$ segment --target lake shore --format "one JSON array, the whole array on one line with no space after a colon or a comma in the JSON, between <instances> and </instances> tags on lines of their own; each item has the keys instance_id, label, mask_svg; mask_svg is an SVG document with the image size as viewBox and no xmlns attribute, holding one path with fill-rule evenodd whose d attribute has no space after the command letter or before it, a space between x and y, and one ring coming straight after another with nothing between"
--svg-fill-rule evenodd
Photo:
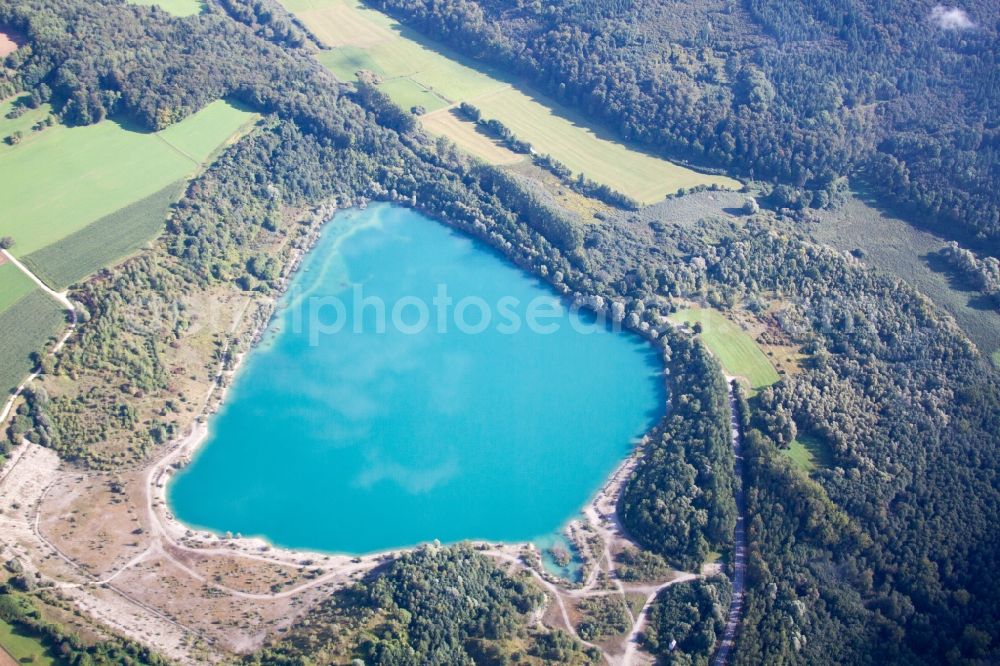
<instances>
[{"instance_id":1,"label":"lake shore","mask_svg":"<svg viewBox=\"0 0 1000 666\"><path fill-rule=\"evenodd\" d=\"M25 508L22 515L4 517L12 522L10 533L24 561L40 563L37 571L71 602L101 622L150 645L182 663L200 663L205 653L253 650L278 627L286 626L314 603L413 547L395 548L359 556L279 547L259 537L225 536L187 526L175 517L167 502L167 486L173 474L205 444L209 433L208 421L226 401L233 380L266 330L280 297L249 299L227 337L250 341L228 361L226 352L206 392L203 405L181 437L161 448L147 466L134 470L135 492L126 504L133 504L143 529L136 548L117 558L118 563L98 574L65 548L61 535L48 534L46 526L58 517L54 511L62 493L49 492L72 479L108 479L108 473L82 471L60 462L53 451L26 443L0 472L0 490L7 496L9 471L16 466L18 486L31 490L18 495ZM545 573L537 563L539 552L531 543L472 540L474 547L506 566L528 569L556 605L555 624L576 635L568 606L579 596L597 594L598 573L614 571L613 557L628 541L613 517L619 491L638 455L639 448L632 448L608 479L584 505L584 519L571 523L570 536L583 554L586 574L583 583L573 585ZM219 638L218 628L207 621L207 610L178 615L161 607L155 584L148 590L136 590L135 576L150 565L169 567L204 588L206 595L223 598L238 606L249 601L260 607L274 606L281 619L266 633ZM298 571L297 578L278 591L250 591L227 577L215 579L193 565L191 561L242 562L264 570L279 568ZM284 273L285 289L324 226L319 223L311 232L311 241L298 250ZM265 303L270 316L247 320L247 313ZM18 465L23 456L48 464ZM329 220L332 207L312 212Z\"/></svg>"}]
</instances>

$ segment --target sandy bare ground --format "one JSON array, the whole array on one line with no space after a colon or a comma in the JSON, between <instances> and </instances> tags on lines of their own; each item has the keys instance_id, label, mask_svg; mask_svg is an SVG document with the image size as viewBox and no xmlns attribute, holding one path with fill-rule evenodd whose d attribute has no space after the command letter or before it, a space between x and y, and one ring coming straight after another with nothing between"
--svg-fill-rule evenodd
<instances>
[{"instance_id":1,"label":"sandy bare ground","mask_svg":"<svg viewBox=\"0 0 1000 666\"><path fill-rule=\"evenodd\" d=\"M0 27L0 58L4 58L17 50L24 41L22 37L5 27Z\"/></svg>"},{"instance_id":2,"label":"sandy bare ground","mask_svg":"<svg viewBox=\"0 0 1000 666\"><path fill-rule=\"evenodd\" d=\"M207 432L200 422L149 468L114 478L116 490L111 492L108 473L86 473L61 463L53 451L26 442L18 446L0 473L0 540L6 557L14 556L93 619L149 645L181 663L218 662L230 654L255 649L332 592L353 582L383 561L388 554L354 557L277 549L259 539L226 538L192 530L175 520L165 504L165 486L178 461L190 456ZM621 530L614 509L621 486L634 467L634 456L624 463L584 510L584 525L577 526L577 534L588 535L589 570L583 583L575 586L561 582L528 563L533 546L526 544L479 544L486 554L510 566L529 570L548 596L551 609L540 615L577 637L574 601L593 596L618 595L627 608L625 594L643 594L647 600L628 634L597 645L609 664L625 665L649 661L638 646L648 607L662 587L697 577L692 573L679 573L664 581L641 584L622 583L616 576L614 554L633 544Z\"/></svg>"}]
</instances>

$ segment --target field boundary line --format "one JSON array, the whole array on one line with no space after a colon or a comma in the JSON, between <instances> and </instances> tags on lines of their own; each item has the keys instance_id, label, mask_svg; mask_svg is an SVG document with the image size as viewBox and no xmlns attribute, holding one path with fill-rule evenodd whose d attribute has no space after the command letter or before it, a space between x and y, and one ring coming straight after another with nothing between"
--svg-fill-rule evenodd
<instances>
[{"instance_id":1,"label":"field boundary line","mask_svg":"<svg viewBox=\"0 0 1000 666\"><path fill-rule=\"evenodd\" d=\"M179 155L193 163L197 167L202 167L203 163L199 161L194 157L181 149L162 136L160 132L154 132L154 136Z\"/></svg>"}]
</instances>

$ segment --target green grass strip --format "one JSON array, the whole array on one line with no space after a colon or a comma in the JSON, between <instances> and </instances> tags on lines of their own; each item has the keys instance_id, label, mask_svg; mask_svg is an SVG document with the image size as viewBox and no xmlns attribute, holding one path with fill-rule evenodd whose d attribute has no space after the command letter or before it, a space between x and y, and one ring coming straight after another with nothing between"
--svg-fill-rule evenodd
<instances>
[{"instance_id":1,"label":"green grass strip","mask_svg":"<svg viewBox=\"0 0 1000 666\"><path fill-rule=\"evenodd\" d=\"M19 269L13 263L7 262L0 265L0 314L13 305L25 295L35 288L35 284Z\"/></svg>"},{"instance_id":2,"label":"green grass strip","mask_svg":"<svg viewBox=\"0 0 1000 666\"><path fill-rule=\"evenodd\" d=\"M20 628L0 619L0 644L17 663L28 664L35 666L50 666L66 663L62 660L57 660L49 648L42 644L40 640L32 636Z\"/></svg>"},{"instance_id":3,"label":"green grass strip","mask_svg":"<svg viewBox=\"0 0 1000 666\"><path fill-rule=\"evenodd\" d=\"M737 325L726 318L718 311L708 308L692 308L678 311L670 316L670 319L693 325L699 322L702 327L701 340L719 360L728 375L746 378L754 392L779 381L779 375L764 353L751 336Z\"/></svg>"}]
</instances>

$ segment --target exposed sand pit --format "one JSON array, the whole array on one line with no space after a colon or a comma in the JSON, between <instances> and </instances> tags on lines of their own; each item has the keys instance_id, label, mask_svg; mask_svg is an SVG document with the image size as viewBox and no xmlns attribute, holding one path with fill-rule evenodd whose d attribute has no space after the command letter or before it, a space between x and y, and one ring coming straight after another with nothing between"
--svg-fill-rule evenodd
<instances>
[{"instance_id":1,"label":"exposed sand pit","mask_svg":"<svg viewBox=\"0 0 1000 666\"><path fill-rule=\"evenodd\" d=\"M25 41L21 35L6 27L0 26L0 58L4 58L18 49Z\"/></svg>"}]
</instances>

